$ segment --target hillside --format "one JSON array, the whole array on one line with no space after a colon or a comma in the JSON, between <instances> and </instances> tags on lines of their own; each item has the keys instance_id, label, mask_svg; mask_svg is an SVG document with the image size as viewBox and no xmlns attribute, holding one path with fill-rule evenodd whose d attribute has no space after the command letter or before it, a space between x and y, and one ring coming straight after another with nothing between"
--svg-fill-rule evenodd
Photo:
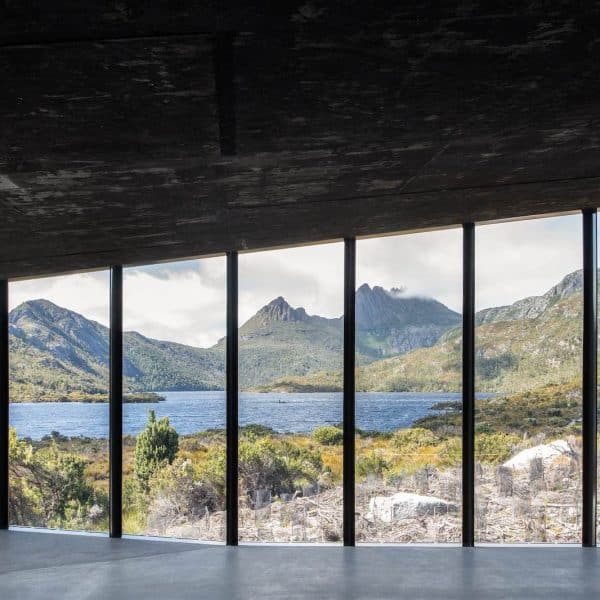
<instances>
[{"instance_id":1,"label":"hillside","mask_svg":"<svg viewBox=\"0 0 600 600\"><path fill-rule=\"evenodd\" d=\"M101 401L106 399L108 375L108 329L76 313L42 299L24 302L10 313L11 375L11 397L16 401L63 401L74 400ZM343 319L308 315L303 308L292 308L283 297L278 297L262 308L240 328L239 376L241 389L246 389L264 385L283 376L300 377L323 370L337 371L342 368ZM359 355L361 364L433 343L461 317L434 300L407 297L399 293L365 285L357 291L357 338L362 349ZM172 342L152 339L135 332L125 332L124 337L124 384L126 392L224 389L225 339L210 348L196 348Z\"/></svg>"},{"instance_id":2,"label":"hillside","mask_svg":"<svg viewBox=\"0 0 600 600\"><path fill-rule=\"evenodd\" d=\"M461 372L460 316L435 300L408 296L400 291L362 285L357 292L357 391L459 391ZM486 309L476 314L478 390L516 392L551 382L560 383L574 379L580 371L581 319L581 272L573 272L543 295L522 299L509 306ZM108 370L108 328L46 300L32 300L17 307L10 313L11 387L13 400L105 400L107 392ZM342 389L343 319L310 315L302 308L294 308L280 296L262 308L240 328L239 371L240 388L261 391L329 391ZM126 392L224 389L225 339L210 348L198 348L149 338L135 332L124 333L124 383Z\"/></svg>"},{"instance_id":3,"label":"hillside","mask_svg":"<svg viewBox=\"0 0 600 600\"><path fill-rule=\"evenodd\" d=\"M284 374L303 375L325 368L332 369L340 369L342 365L343 325L341 318L328 319L318 316L308 315L303 308L292 308L282 297L278 297L262 308L239 329L239 381L242 389L264 384ZM224 348L224 340L219 345Z\"/></svg>"},{"instance_id":4,"label":"hillside","mask_svg":"<svg viewBox=\"0 0 600 600\"><path fill-rule=\"evenodd\" d=\"M477 363L476 369L478 391L486 392L519 392L549 383L566 383L578 377L581 369L581 340L582 336L581 271L568 275L544 295L520 300L509 306L482 310L476 316ZM357 391L459 391L461 386L461 329L455 328L446 332L435 345L360 366L357 370ZM263 388L290 391L315 390L320 388L341 390L342 377L340 372L329 371L316 373L306 378L283 378Z\"/></svg>"},{"instance_id":5,"label":"hillside","mask_svg":"<svg viewBox=\"0 0 600 600\"><path fill-rule=\"evenodd\" d=\"M292 308L282 297L278 297L260 310L240 328L240 384L243 389L262 390L274 380L282 377L294 379L308 374L341 369L343 348L343 318L329 319L314 315L308 315L303 308ZM367 364L383 357L397 355L420 347L433 345L443 333L460 322L460 316L435 300L407 296L395 290L388 291L378 286L372 288L366 284L358 288L356 297L357 359L360 364ZM317 388L322 391L328 388L318 383Z\"/></svg>"},{"instance_id":6,"label":"hillside","mask_svg":"<svg viewBox=\"0 0 600 600\"><path fill-rule=\"evenodd\" d=\"M100 324L45 300L33 300L21 304L10 313L9 324L11 401L102 400L106 398L108 377L108 329ZM124 337L124 388L126 392L178 389L217 389L223 387L224 374L219 350L202 349L146 338L137 333L125 332Z\"/></svg>"}]
</instances>

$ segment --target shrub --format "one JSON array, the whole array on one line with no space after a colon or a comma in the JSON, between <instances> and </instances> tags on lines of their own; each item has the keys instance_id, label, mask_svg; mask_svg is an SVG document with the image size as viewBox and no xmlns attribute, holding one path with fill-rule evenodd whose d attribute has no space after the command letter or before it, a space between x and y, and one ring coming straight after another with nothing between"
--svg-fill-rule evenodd
<instances>
[{"instance_id":1,"label":"shrub","mask_svg":"<svg viewBox=\"0 0 600 600\"><path fill-rule=\"evenodd\" d=\"M437 448L438 460L438 466L445 467L451 467L460 466L462 461L462 438L453 437L443 441Z\"/></svg>"},{"instance_id":2,"label":"shrub","mask_svg":"<svg viewBox=\"0 0 600 600\"><path fill-rule=\"evenodd\" d=\"M178 451L179 445L179 437L175 429L170 426L168 416L157 420L153 409L148 412L148 422L144 430L138 435L136 443L134 468L137 479L143 489L148 492L148 483L150 479L160 468L172 463Z\"/></svg>"},{"instance_id":3,"label":"shrub","mask_svg":"<svg viewBox=\"0 0 600 600\"><path fill-rule=\"evenodd\" d=\"M516 356L509 352L507 352L494 357L478 356L476 360L476 368L477 376L482 379L492 379L500 376L504 371L517 369L518 364L518 360Z\"/></svg>"},{"instance_id":4,"label":"shrub","mask_svg":"<svg viewBox=\"0 0 600 600\"><path fill-rule=\"evenodd\" d=\"M500 432L494 433L477 433L475 440L475 454L478 461L482 463L495 464L500 464L507 460L511 455L514 447L520 440L517 436Z\"/></svg>"},{"instance_id":5,"label":"shrub","mask_svg":"<svg viewBox=\"0 0 600 600\"><path fill-rule=\"evenodd\" d=\"M324 445L337 445L343 443L343 430L334 426L323 426L315 429L312 434L313 439L318 443Z\"/></svg>"},{"instance_id":6,"label":"shrub","mask_svg":"<svg viewBox=\"0 0 600 600\"><path fill-rule=\"evenodd\" d=\"M251 495L256 489L268 489L273 493L290 492L293 488L293 478L283 457L278 450L274 442L269 438L260 438L256 440L241 440L239 447L239 473L240 483L245 493Z\"/></svg>"},{"instance_id":7,"label":"shrub","mask_svg":"<svg viewBox=\"0 0 600 600\"><path fill-rule=\"evenodd\" d=\"M241 441L239 447L239 470L240 484L243 492L252 498L256 490L269 490L271 494L277 495L294 492L303 485L317 483L323 470L323 463L319 452L306 449L286 441L279 441L264 437L255 440L247 439Z\"/></svg>"},{"instance_id":8,"label":"shrub","mask_svg":"<svg viewBox=\"0 0 600 600\"><path fill-rule=\"evenodd\" d=\"M395 432L393 436L393 443L396 448L403 452L413 452L417 449L436 444L437 440L436 435L428 429L420 428L411 428L407 429L401 429Z\"/></svg>"},{"instance_id":9,"label":"shrub","mask_svg":"<svg viewBox=\"0 0 600 600\"><path fill-rule=\"evenodd\" d=\"M148 507L148 527L164 534L167 528L173 523L192 522L202 518L208 514L224 508L224 493L222 489L224 483L225 473L221 472L219 478L221 485L218 490L208 479L198 480L196 476L196 470L190 461L177 457L172 464L160 470L152 481L152 497Z\"/></svg>"},{"instance_id":10,"label":"shrub","mask_svg":"<svg viewBox=\"0 0 600 600\"><path fill-rule=\"evenodd\" d=\"M375 477L381 479L384 473L389 467L388 462L379 454L375 452L370 453L365 455L359 456L356 462L356 474L361 478Z\"/></svg>"},{"instance_id":11,"label":"shrub","mask_svg":"<svg viewBox=\"0 0 600 600\"><path fill-rule=\"evenodd\" d=\"M247 425L240 427L240 432L244 435L248 437L263 437L272 435L276 433L275 430L267 426L259 424L252 423Z\"/></svg>"}]
</instances>

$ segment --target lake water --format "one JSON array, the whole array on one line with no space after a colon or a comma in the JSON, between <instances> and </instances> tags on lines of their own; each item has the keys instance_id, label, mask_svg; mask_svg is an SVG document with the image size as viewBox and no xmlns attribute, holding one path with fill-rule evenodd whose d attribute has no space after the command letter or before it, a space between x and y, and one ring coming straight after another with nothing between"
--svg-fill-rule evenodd
<instances>
[{"instance_id":1,"label":"lake water","mask_svg":"<svg viewBox=\"0 0 600 600\"><path fill-rule=\"evenodd\" d=\"M241 393L239 410L240 424L260 423L281 432L309 432L321 425L342 423L342 393L328 393L285 394L279 393ZM10 425L16 429L19 436L39 439L53 430L67 436L108 437L108 404L74 403L16 403L10 405ZM225 392L160 392L167 399L162 402L142 404L124 404L123 434L138 434L145 426L149 409L154 409L157 417L168 416L171 423L180 434L188 434L211 428L225 428ZM416 419L431 413L431 407L438 402L461 399L461 394L441 393L359 393L356 398L357 426L362 429L387 431L409 427Z\"/></svg>"}]
</instances>

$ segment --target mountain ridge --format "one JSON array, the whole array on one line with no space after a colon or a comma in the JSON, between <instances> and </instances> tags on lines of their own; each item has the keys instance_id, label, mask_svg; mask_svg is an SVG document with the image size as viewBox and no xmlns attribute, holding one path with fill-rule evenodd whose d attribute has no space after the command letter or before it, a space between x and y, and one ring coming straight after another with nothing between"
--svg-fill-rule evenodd
<instances>
[{"instance_id":1,"label":"mountain ridge","mask_svg":"<svg viewBox=\"0 0 600 600\"><path fill-rule=\"evenodd\" d=\"M426 390L455 391L460 383L460 315L436 300L407 295L403 290L363 284L357 291L357 364L359 368L358 388L386 391ZM109 329L99 323L44 299L26 301L12 310L9 318L11 386L11 397L23 400L73 400L85 395L98 398L107 398ZM239 328L239 379L241 389L314 391L340 389L343 348L343 318L329 318L308 314L304 308L292 306L280 295L263 306ZM582 286L581 270L567 275L543 295L521 299L510 305L484 309L476 314L478 337L478 372L487 386L514 388L516 373L535 377L535 368L523 369L528 360L517 342L528 335L529 353L539 353L559 365L565 363L558 353L576 347L581 308L573 299ZM225 377L225 338L208 348L197 348L165 340L158 341L131 330L124 333L124 392L224 389ZM537 349L535 334L555 341ZM574 362L566 369L572 373L576 368ZM505 350L498 354L499 343ZM511 331L509 340L504 330Z\"/></svg>"},{"instance_id":2,"label":"mountain ridge","mask_svg":"<svg viewBox=\"0 0 600 600\"><path fill-rule=\"evenodd\" d=\"M582 312L582 272L576 271L567 275L542 295L521 299L510 305L480 311L476 324L476 366L477 388L479 392L523 392L532 387L555 383L568 383L580 377L581 366ZM459 392L461 384L461 327L456 327L443 334L435 345L416 349L406 353L358 366L356 378L356 391L402 392L407 391L440 392ZM322 388L332 391L342 391L342 372L324 371L302 378L284 378L262 387L260 391L315 391Z\"/></svg>"},{"instance_id":3,"label":"mountain ridge","mask_svg":"<svg viewBox=\"0 0 600 600\"><path fill-rule=\"evenodd\" d=\"M9 321L11 348L11 396L23 400L70 400L83 398L107 399L109 329L105 326L43 298L23 302L11 311ZM246 389L265 384L283 375L302 376L325 369L340 369L343 355L343 319L309 315L303 307L292 307L281 295L262 307L239 328L240 352L239 377L242 388ZM134 331L126 331L124 335L124 392L187 390L224 390L225 338L208 348L198 348L166 340L156 340ZM376 329L364 319L359 321L359 340L365 339L359 361L363 364L413 348L434 343L458 316L439 303L425 299L392 298L394 292L363 286L358 303L368 303L372 310L386 302L386 309L380 313L395 327ZM439 311L451 316L440 325ZM418 326L412 325L416 314L420 320ZM428 320L428 307L435 307Z\"/></svg>"}]
</instances>

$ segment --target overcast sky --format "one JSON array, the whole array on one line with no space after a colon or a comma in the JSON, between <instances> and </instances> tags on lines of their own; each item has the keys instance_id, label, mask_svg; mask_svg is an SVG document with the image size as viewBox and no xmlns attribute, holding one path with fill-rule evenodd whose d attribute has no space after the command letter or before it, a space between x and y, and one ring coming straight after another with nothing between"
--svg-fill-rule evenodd
<instances>
[{"instance_id":1,"label":"overcast sky","mask_svg":"<svg viewBox=\"0 0 600 600\"><path fill-rule=\"evenodd\" d=\"M225 258L218 257L124 270L124 325L126 330L136 330L148 336L199 346L209 346L225 335ZM476 233L477 308L508 304L523 297L542 294L569 272L581 268L581 216L575 215L479 226ZM337 318L343 311L343 243L320 245L239 255L240 324L252 316L259 308L277 296L283 296L294 306L302 306L311 314ZM462 235L460 229L360 240L357 246L357 282L405 289L406 294L434 297L457 311L461 310ZM108 272L99 272L14 282L10 287L11 308L28 299L46 298L104 324L108 324Z\"/></svg>"}]
</instances>

